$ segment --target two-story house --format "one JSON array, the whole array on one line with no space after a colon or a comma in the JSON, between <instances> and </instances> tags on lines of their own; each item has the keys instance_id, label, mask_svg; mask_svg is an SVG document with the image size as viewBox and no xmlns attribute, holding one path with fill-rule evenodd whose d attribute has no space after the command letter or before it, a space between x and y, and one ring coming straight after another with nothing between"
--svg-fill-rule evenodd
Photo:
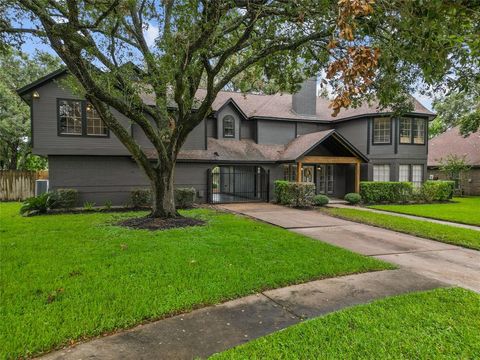
<instances>
[{"instance_id":1,"label":"two-story house","mask_svg":"<svg viewBox=\"0 0 480 360\"><path fill-rule=\"evenodd\" d=\"M201 202L230 202L260 200L267 201L271 199L274 180L282 179L315 183L317 192L333 197L342 197L345 193L358 191L360 180L387 181L411 181L418 184L425 180L427 161L428 123L435 115L414 99L414 111L401 118L394 118L386 111L379 111L377 104L367 104L355 109L344 110L336 117L332 117L328 99L316 96L316 80L307 80L297 94L260 95L221 91L213 104L213 113L192 131L180 152L175 170L175 183L177 187L195 187ZM104 125L92 106L83 99L79 99L60 85L58 80L66 75L66 70L59 70L17 91L31 107L33 153L48 157L50 189L73 188L79 190L80 202L92 201L99 205L107 201L120 205L128 202L131 190L149 187L148 180L121 143ZM140 128L117 112L118 119L154 160L154 151ZM145 93L144 100L146 104L153 104L154 99ZM200 89L197 95L200 99L204 93Z\"/></svg>"}]
</instances>

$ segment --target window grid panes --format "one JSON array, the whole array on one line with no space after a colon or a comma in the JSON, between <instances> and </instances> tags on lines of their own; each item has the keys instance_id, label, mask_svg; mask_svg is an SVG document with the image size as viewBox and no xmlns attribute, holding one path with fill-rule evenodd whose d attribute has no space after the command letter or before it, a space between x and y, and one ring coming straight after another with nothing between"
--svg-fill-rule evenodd
<instances>
[{"instance_id":1,"label":"window grid panes","mask_svg":"<svg viewBox=\"0 0 480 360\"><path fill-rule=\"evenodd\" d=\"M416 144L424 144L425 142L425 121L422 119L414 119L413 126L413 143Z\"/></svg>"},{"instance_id":2,"label":"window grid panes","mask_svg":"<svg viewBox=\"0 0 480 360\"><path fill-rule=\"evenodd\" d=\"M409 182L410 180L410 166L408 165L399 165L399 181L404 182Z\"/></svg>"},{"instance_id":3,"label":"window grid panes","mask_svg":"<svg viewBox=\"0 0 480 360\"><path fill-rule=\"evenodd\" d=\"M423 166L421 165L412 165L412 180L413 186L418 188L419 187L421 186L423 179Z\"/></svg>"},{"instance_id":4,"label":"window grid panes","mask_svg":"<svg viewBox=\"0 0 480 360\"><path fill-rule=\"evenodd\" d=\"M284 180L289 181L296 181L296 177L297 167L296 165L284 165L283 170L284 176Z\"/></svg>"},{"instance_id":5,"label":"window grid panes","mask_svg":"<svg viewBox=\"0 0 480 360\"><path fill-rule=\"evenodd\" d=\"M59 110L60 132L61 134L76 135L82 135L82 101L66 100L60 100L59 103Z\"/></svg>"},{"instance_id":6,"label":"window grid panes","mask_svg":"<svg viewBox=\"0 0 480 360\"><path fill-rule=\"evenodd\" d=\"M334 176L333 169L334 169L333 165L327 165L327 173L326 177L327 183L326 185L327 189L327 193L331 194L334 190Z\"/></svg>"},{"instance_id":7,"label":"window grid panes","mask_svg":"<svg viewBox=\"0 0 480 360\"><path fill-rule=\"evenodd\" d=\"M373 143L376 144L386 144L390 143L391 139L391 119L389 118L375 118L373 124L374 122L373 131Z\"/></svg>"},{"instance_id":8,"label":"window grid panes","mask_svg":"<svg viewBox=\"0 0 480 360\"><path fill-rule=\"evenodd\" d=\"M235 128L234 130L235 122L233 116L229 115L228 115L223 118L223 133L224 137L235 137Z\"/></svg>"},{"instance_id":9,"label":"window grid panes","mask_svg":"<svg viewBox=\"0 0 480 360\"><path fill-rule=\"evenodd\" d=\"M107 134L107 129L96 110L94 108L91 104L87 104L86 106L87 128L87 135L102 136L108 135Z\"/></svg>"},{"instance_id":10,"label":"window grid panes","mask_svg":"<svg viewBox=\"0 0 480 360\"><path fill-rule=\"evenodd\" d=\"M390 181L390 166L388 165L374 165L373 168L373 181Z\"/></svg>"},{"instance_id":11,"label":"window grid panes","mask_svg":"<svg viewBox=\"0 0 480 360\"><path fill-rule=\"evenodd\" d=\"M411 143L412 129L412 119L408 118L403 118L401 119L400 120L400 125L399 129L400 143L407 143L405 144Z\"/></svg>"},{"instance_id":12,"label":"window grid panes","mask_svg":"<svg viewBox=\"0 0 480 360\"><path fill-rule=\"evenodd\" d=\"M326 165L320 165L317 167L318 185L318 189L319 193L325 193L326 189L326 176L325 178L326 172Z\"/></svg>"}]
</instances>

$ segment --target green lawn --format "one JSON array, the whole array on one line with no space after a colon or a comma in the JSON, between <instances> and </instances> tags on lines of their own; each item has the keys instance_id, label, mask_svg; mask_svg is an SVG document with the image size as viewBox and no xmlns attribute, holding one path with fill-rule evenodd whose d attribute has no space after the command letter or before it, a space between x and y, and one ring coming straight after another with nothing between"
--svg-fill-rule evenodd
<instances>
[{"instance_id":1,"label":"green lawn","mask_svg":"<svg viewBox=\"0 0 480 360\"><path fill-rule=\"evenodd\" d=\"M364 210L345 208L327 208L320 210L327 213L327 214L345 219L380 227L442 242L480 250L480 232L475 230L467 229L420 220L409 219L392 215L383 214L371 212Z\"/></svg>"},{"instance_id":2,"label":"green lawn","mask_svg":"<svg viewBox=\"0 0 480 360\"><path fill-rule=\"evenodd\" d=\"M397 205L375 205L369 207L376 209L406 214L419 216L436 219L480 226L480 197L467 197L463 198L454 198L452 202L445 203L427 204Z\"/></svg>"},{"instance_id":3,"label":"green lawn","mask_svg":"<svg viewBox=\"0 0 480 360\"><path fill-rule=\"evenodd\" d=\"M323 277L391 268L392 266L279 228L238 216L201 209L186 211L185 215L206 220L207 226L155 232L117 227L110 224L125 218L144 215L144 213L101 213L42 216L23 218L18 215L19 204L3 203L0 207L0 284L1 291L0 358L11 358L37 354L76 340L131 326L148 319L155 319L264 290Z\"/></svg>"},{"instance_id":4,"label":"green lawn","mask_svg":"<svg viewBox=\"0 0 480 360\"><path fill-rule=\"evenodd\" d=\"M318 318L307 321L216 355L213 359L373 359L474 359L480 357L480 295L463 289L439 289L427 292L404 295L385 299L369 304L353 307Z\"/></svg>"}]
</instances>

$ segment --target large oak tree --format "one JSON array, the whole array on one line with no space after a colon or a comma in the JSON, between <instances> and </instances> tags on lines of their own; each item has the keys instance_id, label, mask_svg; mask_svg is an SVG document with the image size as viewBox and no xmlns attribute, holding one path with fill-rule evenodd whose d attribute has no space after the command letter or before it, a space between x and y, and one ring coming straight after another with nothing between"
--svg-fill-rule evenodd
<instances>
[{"instance_id":1,"label":"large oak tree","mask_svg":"<svg viewBox=\"0 0 480 360\"><path fill-rule=\"evenodd\" d=\"M363 99L376 96L383 105L394 104L401 110L408 101L408 95L422 80L426 85L461 86L465 77L478 77L478 5L468 1L334 0L27 0L0 0L0 22L3 42L20 43L33 36L46 40L64 62L83 95L93 104L107 126L121 141L151 181L153 200L152 216L176 217L173 195L173 176L177 155L189 132L211 113L211 106L218 92L233 82L245 90L258 79L274 85L280 90L294 90L301 80L324 70L336 96L332 106L335 114L343 107L354 106ZM125 128L112 115L111 109L115 109L139 125L156 150L157 160L151 161ZM153 106L145 106L141 94L149 92L155 100ZM200 85L207 90L201 99L195 96Z\"/></svg>"}]
</instances>

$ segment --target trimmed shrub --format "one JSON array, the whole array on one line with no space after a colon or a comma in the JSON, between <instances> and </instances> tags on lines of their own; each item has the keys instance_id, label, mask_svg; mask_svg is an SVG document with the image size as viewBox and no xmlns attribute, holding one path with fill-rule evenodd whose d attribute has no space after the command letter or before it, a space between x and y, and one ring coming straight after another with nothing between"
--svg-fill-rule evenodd
<instances>
[{"instance_id":1,"label":"trimmed shrub","mask_svg":"<svg viewBox=\"0 0 480 360\"><path fill-rule=\"evenodd\" d=\"M193 207L194 204L196 199L196 192L195 188L176 188L175 191L175 204L176 208L185 209Z\"/></svg>"},{"instance_id":2,"label":"trimmed shrub","mask_svg":"<svg viewBox=\"0 0 480 360\"><path fill-rule=\"evenodd\" d=\"M420 197L423 201L427 202L438 201L446 201L452 198L454 193L455 185L455 181L442 181L436 180L438 181L427 181L423 183L420 189Z\"/></svg>"},{"instance_id":3,"label":"trimmed shrub","mask_svg":"<svg viewBox=\"0 0 480 360\"><path fill-rule=\"evenodd\" d=\"M320 195L315 195L313 199L313 204L316 206L323 206L328 204L329 203L329 199L326 195L318 194Z\"/></svg>"},{"instance_id":4,"label":"trimmed shrub","mask_svg":"<svg viewBox=\"0 0 480 360\"><path fill-rule=\"evenodd\" d=\"M22 205L20 209L20 214L26 216L46 213L47 212L50 193L45 193L35 197L31 197L25 200Z\"/></svg>"},{"instance_id":5,"label":"trimmed shrub","mask_svg":"<svg viewBox=\"0 0 480 360\"><path fill-rule=\"evenodd\" d=\"M146 207L151 205L152 198L151 197L151 193L149 189L138 189L131 191L130 201L132 206L136 208L141 207Z\"/></svg>"},{"instance_id":6,"label":"trimmed shrub","mask_svg":"<svg viewBox=\"0 0 480 360\"><path fill-rule=\"evenodd\" d=\"M295 207L307 207L312 206L315 193L315 184L311 183L304 183L290 182L281 180L277 180L275 183L275 191L276 200L279 204Z\"/></svg>"},{"instance_id":7,"label":"trimmed shrub","mask_svg":"<svg viewBox=\"0 0 480 360\"><path fill-rule=\"evenodd\" d=\"M64 188L66 189L57 189L50 193L48 203L48 207L52 209L70 209L76 206L78 199L78 191L74 189L70 189Z\"/></svg>"},{"instance_id":8,"label":"trimmed shrub","mask_svg":"<svg viewBox=\"0 0 480 360\"><path fill-rule=\"evenodd\" d=\"M351 204L359 204L362 199L361 195L357 193L347 193L344 198L344 200Z\"/></svg>"},{"instance_id":9,"label":"trimmed shrub","mask_svg":"<svg viewBox=\"0 0 480 360\"><path fill-rule=\"evenodd\" d=\"M360 182L360 195L365 203L398 203L410 201L413 191L413 185L409 182L368 182Z\"/></svg>"}]
</instances>

